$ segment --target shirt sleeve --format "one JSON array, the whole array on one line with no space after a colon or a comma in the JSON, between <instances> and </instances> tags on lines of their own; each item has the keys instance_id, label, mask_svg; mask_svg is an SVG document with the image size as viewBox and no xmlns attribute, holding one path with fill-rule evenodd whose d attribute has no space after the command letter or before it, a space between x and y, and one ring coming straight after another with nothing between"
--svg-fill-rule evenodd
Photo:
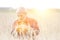
<instances>
[{"instance_id":1,"label":"shirt sleeve","mask_svg":"<svg viewBox=\"0 0 60 40\"><path fill-rule=\"evenodd\" d=\"M33 20L32 23L32 25L30 26L32 26L34 30L39 30L39 27L37 21Z\"/></svg>"}]
</instances>

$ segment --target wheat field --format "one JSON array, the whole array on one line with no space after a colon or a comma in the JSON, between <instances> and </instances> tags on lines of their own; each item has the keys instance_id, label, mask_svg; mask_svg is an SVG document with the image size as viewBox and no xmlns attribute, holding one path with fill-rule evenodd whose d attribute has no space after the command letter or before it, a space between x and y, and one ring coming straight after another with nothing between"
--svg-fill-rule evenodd
<instances>
[{"instance_id":1,"label":"wheat field","mask_svg":"<svg viewBox=\"0 0 60 40\"><path fill-rule=\"evenodd\" d=\"M35 16L31 16L29 17L35 18L38 22L40 29L40 33L37 38L36 40L38 39L39 40L60 40L60 13L55 11L56 10L51 10L53 11L44 12L40 14L41 13L37 13L33 14ZM14 12L8 11L10 12L4 11L0 11L0 40L13 40L15 39L11 36L10 31L11 33L11 26L14 21L15 19L16 21L17 17L15 10ZM44 15L44 13L45 13L45 14Z\"/></svg>"}]
</instances>

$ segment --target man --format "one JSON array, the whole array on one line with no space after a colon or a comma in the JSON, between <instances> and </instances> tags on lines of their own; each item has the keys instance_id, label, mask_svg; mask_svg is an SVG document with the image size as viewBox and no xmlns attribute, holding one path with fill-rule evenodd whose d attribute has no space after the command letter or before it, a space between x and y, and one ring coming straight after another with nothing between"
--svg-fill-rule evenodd
<instances>
[{"instance_id":1,"label":"man","mask_svg":"<svg viewBox=\"0 0 60 40\"><path fill-rule=\"evenodd\" d=\"M18 19L16 21L15 20L12 27L13 28L11 33L13 33L15 29L16 30L18 36L21 36L23 34L26 35L29 29L30 29L31 32L31 29L33 29L33 31L35 31L35 32L32 32L32 35L34 36L34 33L37 35L39 34L39 27L35 19L27 17L27 14L25 8L21 7L17 13ZM23 25L27 25L23 27L23 26L21 26L22 23ZM32 28L30 29L30 28ZM20 26L19 26L20 25ZM27 27L26 26L27 26ZM29 27L28 27L29 26ZM23 30L23 31L22 31Z\"/></svg>"}]
</instances>

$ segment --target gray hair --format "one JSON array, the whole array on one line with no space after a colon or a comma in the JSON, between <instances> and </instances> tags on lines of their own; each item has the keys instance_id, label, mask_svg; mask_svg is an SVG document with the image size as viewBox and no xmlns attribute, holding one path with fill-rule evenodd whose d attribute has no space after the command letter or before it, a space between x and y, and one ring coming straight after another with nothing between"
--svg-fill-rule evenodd
<instances>
[{"instance_id":1,"label":"gray hair","mask_svg":"<svg viewBox=\"0 0 60 40\"><path fill-rule=\"evenodd\" d=\"M27 10L23 7L19 7L18 9L17 7L16 13L17 13L21 11L25 11Z\"/></svg>"}]
</instances>

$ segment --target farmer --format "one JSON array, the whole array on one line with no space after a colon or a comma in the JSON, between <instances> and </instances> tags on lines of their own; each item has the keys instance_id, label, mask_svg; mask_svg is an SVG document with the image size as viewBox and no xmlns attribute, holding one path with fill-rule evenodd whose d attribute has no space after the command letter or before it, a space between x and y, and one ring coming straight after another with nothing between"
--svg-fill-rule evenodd
<instances>
[{"instance_id":1,"label":"farmer","mask_svg":"<svg viewBox=\"0 0 60 40\"><path fill-rule=\"evenodd\" d=\"M39 27L37 21L34 19L33 18L30 18L27 16L27 13L24 7L22 7L18 10L17 15L18 16L18 19L16 21L14 21L13 25L12 25L12 31L11 31L12 34L14 32L14 29L16 31L18 36L21 36L22 34L26 35L29 29L31 28L31 29L33 29L35 32L32 33L32 36L34 36L34 33L37 35L39 34ZM22 27L21 25L23 25ZM23 26L24 26L24 27ZM27 26L27 27L26 27ZM28 27L29 26L29 27Z\"/></svg>"}]
</instances>

